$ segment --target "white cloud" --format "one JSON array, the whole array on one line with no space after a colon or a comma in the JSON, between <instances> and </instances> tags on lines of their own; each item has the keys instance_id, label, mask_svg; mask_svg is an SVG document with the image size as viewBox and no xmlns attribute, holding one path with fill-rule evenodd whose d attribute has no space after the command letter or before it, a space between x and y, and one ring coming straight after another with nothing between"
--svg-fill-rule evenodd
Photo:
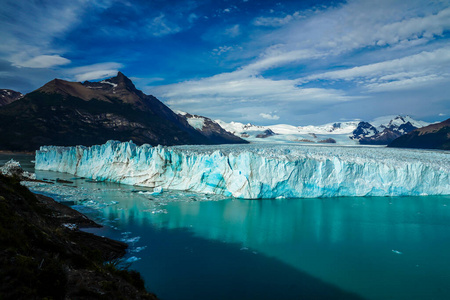
<instances>
[{"instance_id":1,"label":"white cloud","mask_svg":"<svg viewBox=\"0 0 450 300\"><path fill-rule=\"evenodd\" d=\"M149 24L148 24L147 28L150 34L154 36L159 37L167 35L176 33L181 31L180 27L174 23L169 21L164 14L161 13L158 17L153 18Z\"/></svg>"},{"instance_id":2,"label":"white cloud","mask_svg":"<svg viewBox=\"0 0 450 300\"><path fill-rule=\"evenodd\" d=\"M63 51L53 48L52 43L53 39L62 35L81 21L80 15L88 8L85 0L63 1L19 1L5 0L0 7L0 23L2 43L0 45L0 54L11 62L17 65L22 65L26 62L33 66L41 64L45 65L45 60L52 60L46 57L48 53L55 53L59 54ZM53 59L54 63L59 61ZM64 61L59 60L60 64Z\"/></svg>"},{"instance_id":3,"label":"white cloud","mask_svg":"<svg viewBox=\"0 0 450 300\"><path fill-rule=\"evenodd\" d=\"M435 75L427 75L425 76L417 76L410 78L406 78L398 80L385 82L379 82L367 84L366 86L370 91L375 92L380 92L400 90L407 89L409 90L420 89L427 86L441 82L445 80L445 78Z\"/></svg>"},{"instance_id":4,"label":"white cloud","mask_svg":"<svg viewBox=\"0 0 450 300\"><path fill-rule=\"evenodd\" d=\"M33 68L51 68L57 66L65 65L70 63L71 61L70 60L65 58L58 55L41 55L32 58L28 60L22 62L18 61L14 63L15 66Z\"/></svg>"},{"instance_id":5,"label":"white cloud","mask_svg":"<svg viewBox=\"0 0 450 300\"><path fill-rule=\"evenodd\" d=\"M329 9L310 18L305 24L304 30L310 31L306 35L311 36L313 33L318 37L313 40L316 47L323 47L328 48L331 44L333 53L338 53L367 46L392 46L405 41L423 39L432 39L442 34L443 31L450 28L450 8L434 9L432 5L425 7L422 1L394 1L386 0L372 1L368 0L358 1L354 0L336 9ZM299 38L304 35L300 33Z\"/></svg>"},{"instance_id":6,"label":"white cloud","mask_svg":"<svg viewBox=\"0 0 450 300\"><path fill-rule=\"evenodd\" d=\"M273 114L260 113L260 116L265 119L272 120L277 120L281 118L277 115Z\"/></svg>"},{"instance_id":7,"label":"white cloud","mask_svg":"<svg viewBox=\"0 0 450 300\"><path fill-rule=\"evenodd\" d=\"M372 64L355 67L348 69L322 73L322 74L310 76L308 79L322 79L326 78L331 79L339 79L350 80L356 78L356 77L369 76L369 77L392 72L398 73L404 70L416 70L418 71L432 68L434 71L441 66L450 64L450 48L442 48L431 52L425 51L418 54Z\"/></svg>"},{"instance_id":8,"label":"white cloud","mask_svg":"<svg viewBox=\"0 0 450 300\"><path fill-rule=\"evenodd\" d=\"M108 62L106 63L102 63L84 66L74 68L67 70L67 73L77 81L93 80L98 79L115 76L123 66L122 64L114 62Z\"/></svg>"},{"instance_id":9,"label":"white cloud","mask_svg":"<svg viewBox=\"0 0 450 300\"><path fill-rule=\"evenodd\" d=\"M268 110L277 111L277 115L272 115L272 121L285 115L291 114L293 110L309 109L313 106L329 105L335 103L339 103L351 100L356 98L347 96L342 92L334 89L312 88L299 88L296 80L273 80L258 76L250 76L241 71L230 72L203 79L187 81L181 83L148 88L146 92L154 95L164 101L174 109L226 120L261 121L261 115L255 112L255 108L263 107ZM265 116L268 121L269 113Z\"/></svg>"},{"instance_id":10,"label":"white cloud","mask_svg":"<svg viewBox=\"0 0 450 300\"><path fill-rule=\"evenodd\" d=\"M212 52L214 55L218 55L219 56L232 50L233 50L233 47L231 46L219 46L219 47L212 50Z\"/></svg>"},{"instance_id":11,"label":"white cloud","mask_svg":"<svg viewBox=\"0 0 450 300\"><path fill-rule=\"evenodd\" d=\"M241 35L240 25L238 24L232 26L227 28L224 33L226 35L233 38L238 36Z\"/></svg>"},{"instance_id":12,"label":"white cloud","mask_svg":"<svg viewBox=\"0 0 450 300\"><path fill-rule=\"evenodd\" d=\"M362 82L366 87L372 91L381 91L416 88L423 85L437 82L449 77L448 69L450 66L450 48L442 48L431 52L424 51L418 54L408 56L397 59L340 70L313 75L305 78L305 82L321 79L336 80L363 80Z\"/></svg>"},{"instance_id":13,"label":"white cloud","mask_svg":"<svg viewBox=\"0 0 450 300\"><path fill-rule=\"evenodd\" d=\"M84 81L89 80L93 80L100 79L108 77L112 77L118 74L118 70L99 70L97 71L93 71L81 74L79 74L75 76L76 80L81 82Z\"/></svg>"},{"instance_id":14,"label":"white cloud","mask_svg":"<svg viewBox=\"0 0 450 300\"><path fill-rule=\"evenodd\" d=\"M279 27L257 38L254 44L260 47L276 44L283 45L283 52L305 49L326 54L330 56L335 56L366 47L375 47L374 50L384 47L394 47L410 48L425 44L441 36L443 32L450 29L450 7L438 4L425 6L423 1L417 0L406 1L394 0L349 0L348 2L337 6L309 12L305 11L282 18L258 18L253 21L254 25L267 26L279 26Z\"/></svg>"},{"instance_id":15,"label":"white cloud","mask_svg":"<svg viewBox=\"0 0 450 300\"><path fill-rule=\"evenodd\" d=\"M286 16L282 18L278 17L259 17L257 18L253 21L253 25L257 26L272 27L278 27L283 26L287 24L296 19L302 18L298 11L293 14L291 15L286 15Z\"/></svg>"},{"instance_id":16,"label":"white cloud","mask_svg":"<svg viewBox=\"0 0 450 300\"><path fill-rule=\"evenodd\" d=\"M435 14L431 14L423 17L416 17L384 25L379 28L375 37L377 39L376 44L394 44L404 40L413 39L413 40L423 38L429 39L434 37L442 35L443 31L450 29L450 8L442 10Z\"/></svg>"},{"instance_id":17,"label":"white cloud","mask_svg":"<svg viewBox=\"0 0 450 300\"><path fill-rule=\"evenodd\" d=\"M246 76L238 71L237 72L225 73L204 79L187 81L181 83L162 86L152 88L151 92L170 100L172 104L188 99L207 99L209 106L215 102L224 100L245 102L250 101L270 101L274 102L283 101L301 102L304 101L317 101L328 102L345 101L347 99L334 90L317 88L298 88L296 80L273 80L264 78L260 76Z\"/></svg>"},{"instance_id":18,"label":"white cloud","mask_svg":"<svg viewBox=\"0 0 450 300\"><path fill-rule=\"evenodd\" d=\"M242 68L242 69L252 74L258 74L263 71L277 67L286 65L292 63L306 60L311 59L316 59L324 55L319 52L316 52L305 49L300 50L296 50L285 52L280 50L276 47L272 47L267 49L265 53L256 61Z\"/></svg>"}]
</instances>

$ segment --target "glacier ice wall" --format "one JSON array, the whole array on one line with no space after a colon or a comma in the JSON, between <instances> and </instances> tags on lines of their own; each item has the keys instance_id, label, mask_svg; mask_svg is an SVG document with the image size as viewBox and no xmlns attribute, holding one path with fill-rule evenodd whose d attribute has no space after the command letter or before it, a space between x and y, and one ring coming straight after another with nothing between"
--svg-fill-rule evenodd
<instances>
[{"instance_id":1,"label":"glacier ice wall","mask_svg":"<svg viewBox=\"0 0 450 300\"><path fill-rule=\"evenodd\" d=\"M216 194L252 199L285 197L289 198L306 197L367 196L440 195L450 194L450 154L445 152L385 148L275 145L242 145L154 147L147 145L137 146L131 142L110 141L103 145L67 147L45 146L36 152L36 169L71 173L78 176L133 185Z\"/></svg>"}]
</instances>

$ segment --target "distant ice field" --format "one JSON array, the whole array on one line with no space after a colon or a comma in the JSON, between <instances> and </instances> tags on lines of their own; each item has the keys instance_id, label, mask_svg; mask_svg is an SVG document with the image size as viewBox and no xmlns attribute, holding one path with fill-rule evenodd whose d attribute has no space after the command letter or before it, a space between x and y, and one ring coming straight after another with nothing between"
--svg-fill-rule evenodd
<instances>
[{"instance_id":1,"label":"distant ice field","mask_svg":"<svg viewBox=\"0 0 450 300\"><path fill-rule=\"evenodd\" d=\"M36 169L64 172L101 181L108 181L160 189L179 190L221 195L249 199L276 198L307 198L349 196L396 196L419 195L443 195L450 194L450 153L442 151L399 149L377 147L296 145L268 144L197 146L153 147L149 145L137 146L131 142L122 143L115 141L110 141L103 145L88 147L58 147L50 146L42 147L36 154Z\"/></svg>"}]
</instances>

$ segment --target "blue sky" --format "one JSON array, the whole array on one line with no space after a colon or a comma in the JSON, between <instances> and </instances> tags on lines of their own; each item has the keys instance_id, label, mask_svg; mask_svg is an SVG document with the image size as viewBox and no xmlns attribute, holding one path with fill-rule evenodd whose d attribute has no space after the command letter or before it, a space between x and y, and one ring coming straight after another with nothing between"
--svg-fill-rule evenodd
<instances>
[{"instance_id":1,"label":"blue sky","mask_svg":"<svg viewBox=\"0 0 450 300\"><path fill-rule=\"evenodd\" d=\"M0 88L10 88L24 93L32 91L56 77L73 81L98 80L115 75L119 70L132 79L138 88L157 97L172 108L227 121L250 122L263 125L283 123L295 125L320 124L330 122L359 119L370 120L383 115L408 114L417 119L436 122L450 117L450 0L426 1L422 0L278 1L232 0L177 1L85 0L59 1L0 0Z\"/></svg>"}]
</instances>

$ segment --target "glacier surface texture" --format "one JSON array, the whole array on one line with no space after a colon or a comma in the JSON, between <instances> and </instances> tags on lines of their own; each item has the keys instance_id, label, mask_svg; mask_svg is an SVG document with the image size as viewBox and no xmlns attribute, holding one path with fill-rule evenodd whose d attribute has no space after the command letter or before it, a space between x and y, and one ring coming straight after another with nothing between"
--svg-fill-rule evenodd
<instances>
[{"instance_id":1,"label":"glacier surface texture","mask_svg":"<svg viewBox=\"0 0 450 300\"><path fill-rule=\"evenodd\" d=\"M88 147L81 146L71 147L43 146L36 153L36 169L64 172L101 181L106 181L157 188L217 194L249 199L274 198L284 198L352 196L382 196L437 195L450 194L450 154L445 152L386 148L289 145L243 145L152 147L148 145L137 146L131 142L109 141L105 144Z\"/></svg>"}]
</instances>

